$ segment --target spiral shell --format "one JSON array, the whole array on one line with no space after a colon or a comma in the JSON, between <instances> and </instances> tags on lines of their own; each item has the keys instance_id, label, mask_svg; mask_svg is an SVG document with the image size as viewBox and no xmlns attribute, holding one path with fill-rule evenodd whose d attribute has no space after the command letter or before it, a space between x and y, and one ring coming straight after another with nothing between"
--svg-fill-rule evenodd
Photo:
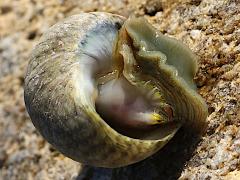
<instances>
[{"instance_id":1,"label":"spiral shell","mask_svg":"<svg viewBox=\"0 0 240 180\"><path fill-rule=\"evenodd\" d=\"M200 96L196 93L193 78L197 70L196 59L190 50L179 42L158 32L142 18L134 18L127 20L123 17L111 13L84 13L72 16L53 26L43 36L33 51L30 60L25 80L24 98L27 109L33 123L45 139L63 154L79 162L102 167L120 167L140 161L151 155L163 147L174 135L182 125L192 128L199 134L204 129L207 112L206 105ZM146 131L132 135L119 130L106 121L96 108L96 99L98 95L98 85L119 76L119 72L135 87L140 91L147 92L153 91L153 95L159 100L159 107L168 107L163 116L169 118L163 123ZM92 76L91 72L100 71L97 75ZM97 66L90 66L96 62Z\"/></svg>"}]
</instances>

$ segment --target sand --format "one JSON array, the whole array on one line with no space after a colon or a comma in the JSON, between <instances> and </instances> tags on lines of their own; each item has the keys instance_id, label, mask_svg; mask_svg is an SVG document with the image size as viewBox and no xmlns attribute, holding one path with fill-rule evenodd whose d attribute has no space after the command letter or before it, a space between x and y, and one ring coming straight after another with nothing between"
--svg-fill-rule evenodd
<instances>
[{"instance_id":1,"label":"sand","mask_svg":"<svg viewBox=\"0 0 240 180\"><path fill-rule=\"evenodd\" d=\"M184 0L180 1L168 0L113 0L109 1L99 0L82 0L78 1L70 0L36 0L0 0L0 7L0 180L43 179L154 179L240 179L240 65L240 0ZM26 69L31 51L43 33L47 31L49 27L65 17L83 12L104 11L119 14L127 17L131 15L143 16L161 32L177 39L189 46L198 57L199 70L195 79L198 87L198 91L206 101L209 109L209 115L206 121L208 125L206 134L199 139L192 138L187 129L181 129L168 145L155 155L142 162L126 167L112 170L108 169L87 167L62 155L44 140L34 127L25 109L23 95L23 86Z\"/></svg>"}]
</instances>

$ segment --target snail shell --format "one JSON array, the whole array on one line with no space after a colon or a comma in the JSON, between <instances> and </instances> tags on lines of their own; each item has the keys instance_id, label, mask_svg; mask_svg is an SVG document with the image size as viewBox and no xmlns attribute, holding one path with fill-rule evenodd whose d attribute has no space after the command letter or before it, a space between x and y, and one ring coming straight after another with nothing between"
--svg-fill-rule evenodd
<instances>
[{"instance_id":1,"label":"snail shell","mask_svg":"<svg viewBox=\"0 0 240 180\"><path fill-rule=\"evenodd\" d=\"M197 133L201 133L204 129L207 112L206 105L200 96L196 93L193 78L197 70L196 59L192 52L178 41L165 36L158 32L143 18L131 18L127 20L123 17L113 14L97 12L99 13L84 13L72 16L53 26L43 36L33 51L30 60L25 80L24 98L27 110L35 127L39 130L43 137L57 149L65 155L79 162L102 167L120 167L140 161L151 155L163 147L174 135L181 126L186 126L193 129ZM126 97L130 98L134 97L133 103L138 99L144 103L139 109L146 107L153 111L150 117L158 123L152 123L146 118L140 122L136 121L131 122L131 116L126 117L124 112L131 113L136 106L131 104L117 115L117 118L112 117L119 112L111 109L115 103L121 108L126 107L118 101L123 101ZM145 100L141 96L145 96L149 98ZM124 94L124 98L121 98L120 93ZM142 113L148 117L148 112ZM120 92L119 87L124 87ZM148 102L152 105L147 106Z\"/></svg>"}]
</instances>

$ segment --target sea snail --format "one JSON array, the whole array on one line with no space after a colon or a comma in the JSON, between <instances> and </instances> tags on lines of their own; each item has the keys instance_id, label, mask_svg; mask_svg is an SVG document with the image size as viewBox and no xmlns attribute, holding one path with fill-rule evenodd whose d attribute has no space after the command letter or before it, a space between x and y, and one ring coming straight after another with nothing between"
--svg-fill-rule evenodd
<instances>
[{"instance_id":1,"label":"sea snail","mask_svg":"<svg viewBox=\"0 0 240 180\"><path fill-rule=\"evenodd\" d=\"M196 57L186 46L174 39L164 36L153 27L143 18L133 18L126 19L118 15L108 13L97 12L93 13L85 13L74 15L51 27L42 37L32 53L25 78L24 97L27 110L34 125L46 140L62 153L76 161L94 166L114 168L135 163L148 157L163 147L174 135L181 126L189 127L197 133L201 133L205 126L207 111L206 105L202 98L197 94L193 78L197 70Z\"/></svg>"}]
</instances>

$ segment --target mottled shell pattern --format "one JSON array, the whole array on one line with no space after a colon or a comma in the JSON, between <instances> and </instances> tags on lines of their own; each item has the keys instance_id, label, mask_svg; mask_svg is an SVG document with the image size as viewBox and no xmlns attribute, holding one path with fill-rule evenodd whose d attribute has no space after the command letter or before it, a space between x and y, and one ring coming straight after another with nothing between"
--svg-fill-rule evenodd
<instances>
[{"instance_id":1,"label":"mottled shell pattern","mask_svg":"<svg viewBox=\"0 0 240 180\"><path fill-rule=\"evenodd\" d=\"M108 13L95 12L97 13L84 13L72 16L53 26L42 37L32 53L26 75L24 94L26 107L33 123L45 139L63 154L79 162L101 167L119 167L134 163L149 157L164 146L174 135L181 126L185 126L191 128L199 134L204 130L207 113L206 105L201 97L197 94L193 78L197 70L196 59L192 52L187 47L176 40L163 35L154 28L144 18L131 18L127 20L121 16ZM158 109L163 122L147 130L138 130L133 134L119 130L106 121L96 108L96 102L99 92L99 87L110 79L118 78L119 76L123 77L135 88L144 93L149 92L158 102Z\"/></svg>"}]
</instances>

